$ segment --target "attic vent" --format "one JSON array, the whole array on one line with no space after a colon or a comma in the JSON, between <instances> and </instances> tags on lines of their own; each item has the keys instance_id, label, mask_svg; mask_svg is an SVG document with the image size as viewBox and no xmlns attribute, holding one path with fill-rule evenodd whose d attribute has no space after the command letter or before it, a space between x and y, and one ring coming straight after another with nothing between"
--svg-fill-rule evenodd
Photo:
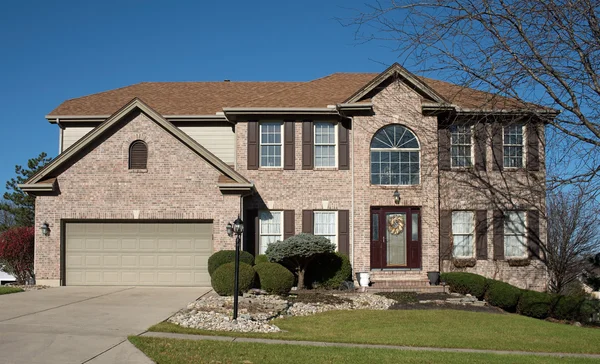
<instances>
[{"instance_id":1,"label":"attic vent","mask_svg":"<svg viewBox=\"0 0 600 364\"><path fill-rule=\"evenodd\" d=\"M136 140L130 145L129 152L129 169L147 169L147 158L148 152L146 143L141 140Z\"/></svg>"}]
</instances>

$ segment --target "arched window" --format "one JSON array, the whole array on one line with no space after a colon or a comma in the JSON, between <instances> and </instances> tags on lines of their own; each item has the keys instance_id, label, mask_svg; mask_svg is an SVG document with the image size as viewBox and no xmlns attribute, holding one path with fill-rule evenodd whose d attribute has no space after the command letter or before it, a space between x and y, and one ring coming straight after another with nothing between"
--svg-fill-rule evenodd
<instances>
[{"instance_id":1,"label":"arched window","mask_svg":"<svg viewBox=\"0 0 600 364\"><path fill-rule=\"evenodd\" d=\"M137 140L132 142L129 149L129 169L147 169L147 161L148 151L147 146L145 142L141 140Z\"/></svg>"},{"instance_id":2,"label":"arched window","mask_svg":"<svg viewBox=\"0 0 600 364\"><path fill-rule=\"evenodd\" d=\"M420 148L419 143L415 135L408 129L400 125L393 124L384 127L375 133L370 145L371 157L371 184L378 185L414 185L420 183Z\"/></svg>"}]
</instances>

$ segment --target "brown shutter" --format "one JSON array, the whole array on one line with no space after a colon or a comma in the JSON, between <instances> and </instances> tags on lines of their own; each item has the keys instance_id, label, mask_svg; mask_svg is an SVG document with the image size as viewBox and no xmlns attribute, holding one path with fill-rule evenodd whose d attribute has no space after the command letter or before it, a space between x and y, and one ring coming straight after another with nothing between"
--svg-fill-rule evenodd
<instances>
[{"instance_id":1,"label":"brown shutter","mask_svg":"<svg viewBox=\"0 0 600 364\"><path fill-rule=\"evenodd\" d=\"M259 167L259 123L256 121L248 121L248 141L247 145L248 149L247 158L247 170L257 170Z\"/></svg>"},{"instance_id":2,"label":"brown shutter","mask_svg":"<svg viewBox=\"0 0 600 364\"><path fill-rule=\"evenodd\" d=\"M313 169L314 163L313 152L314 148L313 137L313 121L304 121L302 124L302 169L308 170Z\"/></svg>"},{"instance_id":3,"label":"brown shutter","mask_svg":"<svg viewBox=\"0 0 600 364\"><path fill-rule=\"evenodd\" d=\"M539 155L539 138L538 127L535 123L527 124L527 169L531 171L539 171L540 166Z\"/></svg>"},{"instance_id":4,"label":"brown shutter","mask_svg":"<svg viewBox=\"0 0 600 364\"><path fill-rule=\"evenodd\" d=\"M350 157L349 134L349 130L343 121L338 124L338 151L339 159L338 168L341 170L349 170L350 166L350 160L349 162ZM349 123L349 121L346 122Z\"/></svg>"},{"instance_id":5,"label":"brown shutter","mask_svg":"<svg viewBox=\"0 0 600 364\"><path fill-rule=\"evenodd\" d=\"M474 140L475 143L474 148L475 169L479 171L486 171L486 139L487 141L486 125L481 122L474 126L474 133L475 131Z\"/></svg>"},{"instance_id":6,"label":"brown shutter","mask_svg":"<svg viewBox=\"0 0 600 364\"><path fill-rule=\"evenodd\" d=\"M503 170L503 130L502 125L498 122L494 122L492 125L492 138L493 170Z\"/></svg>"},{"instance_id":7,"label":"brown shutter","mask_svg":"<svg viewBox=\"0 0 600 364\"><path fill-rule=\"evenodd\" d=\"M493 236L494 258L496 260L504 260L504 217L503 212L499 210L495 210L493 214Z\"/></svg>"},{"instance_id":8,"label":"brown shutter","mask_svg":"<svg viewBox=\"0 0 600 364\"><path fill-rule=\"evenodd\" d=\"M313 210L303 210L302 213L302 232L304 233L308 233L312 234L314 231L314 227L313 218L314 220L313 214Z\"/></svg>"},{"instance_id":9,"label":"brown shutter","mask_svg":"<svg viewBox=\"0 0 600 364\"><path fill-rule=\"evenodd\" d=\"M449 260L452 256L452 249L450 241L451 233L451 223L452 210L440 210L440 225L439 229L440 233L440 256L442 260Z\"/></svg>"},{"instance_id":10,"label":"brown shutter","mask_svg":"<svg viewBox=\"0 0 600 364\"><path fill-rule=\"evenodd\" d=\"M488 255L487 244L487 210L477 210L476 213L476 256L478 260L487 260Z\"/></svg>"},{"instance_id":11,"label":"brown shutter","mask_svg":"<svg viewBox=\"0 0 600 364\"><path fill-rule=\"evenodd\" d=\"M529 257L533 259L540 259L540 247L541 243L539 237L539 211L535 210L527 211L528 243Z\"/></svg>"},{"instance_id":12,"label":"brown shutter","mask_svg":"<svg viewBox=\"0 0 600 364\"><path fill-rule=\"evenodd\" d=\"M290 237L295 235L295 211L293 210L284 210L284 239L286 239Z\"/></svg>"},{"instance_id":13,"label":"brown shutter","mask_svg":"<svg viewBox=\"0 0 600 364\"><path fill-rule=\"evenodd\" d=\"M450 131L447 126L438 130L438 134L439 162L438 160L440 170L451 170L450 151L451 146L450 143Z\"/></svg>"},{"instance_id":14,"label":"brown shutter","mask_svg":"<svg viewBox=\"0 0 600 364\"><path fill-rule=\"evenodd\" d=\"M130 148L129 165L129 169L147 169L147 160L148 152L146 143L140 140L136 140L131 144Z\"/></svg>"},{"instance_id":15,"label":"brown shutter","mask_svg":"<svg viewBox=\"0 0 600 364\"><path fill-rule=\"evenodd\" d=\"M350 245L349 242L349 210L338 210L338 249L339 253L346 254L344 255L349 256Z\"/></svg>"},{"instance_id":16,"label":"brown shutter","mask_svg":"<svg viewBox=\"0 0 600 364\"><path fill-rule=\"evenodd\" d=\"M284 124L284 170L295 170L295 121L285 121Z\"/></svg>"}]
</instances>

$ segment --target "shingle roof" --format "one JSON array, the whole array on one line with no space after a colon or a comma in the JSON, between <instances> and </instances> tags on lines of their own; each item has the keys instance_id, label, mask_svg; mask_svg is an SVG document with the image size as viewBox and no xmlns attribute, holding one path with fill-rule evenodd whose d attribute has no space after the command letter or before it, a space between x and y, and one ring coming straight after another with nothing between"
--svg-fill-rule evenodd
<instances>
[{"instance_id":1,"label":"shingle roof","mask_svg":"<svg viewBox=\"0 0 600 364\"><path fill-rule=\"evenodd\" d=\"M322 107L342 103L376 77L378 73L336 73L309 82L146 82L65 101L50 113L50 116L83 115L111 115L134 97L139 98L163 115L213 115L227 107ZM465 109L523 109L526 105L516 100L428 78L417 77L451 103Z\"/></svg>"}]
</instances>

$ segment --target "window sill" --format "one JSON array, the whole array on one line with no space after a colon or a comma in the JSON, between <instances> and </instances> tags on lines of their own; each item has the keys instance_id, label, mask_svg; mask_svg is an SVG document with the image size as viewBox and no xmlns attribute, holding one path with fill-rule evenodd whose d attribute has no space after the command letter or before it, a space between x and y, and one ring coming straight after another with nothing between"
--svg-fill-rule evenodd
<instances>
[{"instance_id":1,"label":"window sill","mask_svg":"<svg viewBox=\"0 0 600 364\"><path fill-rule=\"evenodd\" d=\"M339 170L338 167L314 167L314 169L312 170L319 171L337 171Z\"/></svg>"},{"instance_id":2,"label":"window sill","mask_svg":"<svg viewBox=\"0 0 600 364\"><path fill-rule=\"evenodd\" d=\"M148 173L148 169L129 169L128 172L131 173Z\"/></svg>"},{"instance_id":3,"label":"window sill","mask_svg":"<svg viewBox=\"0 0 600 364\"><path fill-rule=\"evenodd\" d=\"M421 184L407 185L383 185L369 184L369 187L375 188L379 188L385 190L406 189L418 189L422 188L422 184L420 183Z\"/></svg>"}]
</instances>

